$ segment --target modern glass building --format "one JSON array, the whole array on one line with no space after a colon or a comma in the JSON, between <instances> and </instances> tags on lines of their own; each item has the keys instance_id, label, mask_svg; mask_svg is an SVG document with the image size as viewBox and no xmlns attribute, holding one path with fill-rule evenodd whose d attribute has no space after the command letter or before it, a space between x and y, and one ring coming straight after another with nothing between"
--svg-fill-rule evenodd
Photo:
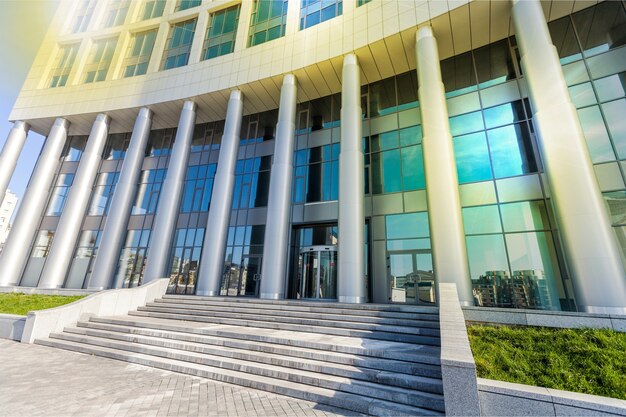
<instances>
[{"instance_id":1,"label":"modern glass building","mask_svg":"<svg viewBox=\"0 0 626 417\"><path fill-rule=\"evenodd\" d=\"M370 0L132 1L67 0L62 3L10 115L15 124L0 157L0 196L4 193L29 129L48 135L0 260L0 285L101 289L134 286L162 277L170 277L170 293L355 302L436 304L436 282L455 282L464 305L626 314L626 3L619 1L393 1Z\"/></svg>"}]
</instances>

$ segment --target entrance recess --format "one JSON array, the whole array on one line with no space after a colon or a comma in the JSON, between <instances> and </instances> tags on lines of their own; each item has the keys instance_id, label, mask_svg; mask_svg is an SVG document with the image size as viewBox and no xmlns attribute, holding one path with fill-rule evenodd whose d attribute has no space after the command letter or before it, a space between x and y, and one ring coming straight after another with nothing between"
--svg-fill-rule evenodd
<instances>
[{"instance_id":1,"label":"entrance recess","mask_svg":"<svg viewBox=\"0 0 626 417\"><path fill-rule=\"evenodd\" d=\"M300 277L300 282L298 294L298 298L303 299L337 299L337 247L332 245L326 246L320 245L318 246L307 246L300 249L299 261L300 269L299 273Z\"/></svg>"}]
</instances>

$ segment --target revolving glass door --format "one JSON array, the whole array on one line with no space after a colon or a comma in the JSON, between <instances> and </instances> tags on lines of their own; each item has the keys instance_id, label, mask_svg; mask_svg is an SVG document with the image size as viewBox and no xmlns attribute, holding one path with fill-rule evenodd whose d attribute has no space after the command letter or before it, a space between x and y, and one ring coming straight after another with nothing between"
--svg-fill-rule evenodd
<instances>
[{"instance_id":1,"label":"revolving glass door","mask_svg":"<svg viewBox=\"0 0 626 417\"><path fill-rule=\"evenodd\" d=\"M337 299L337 246L310 246L301 248L299 258L299 264L300 268L299 275L300 280L299 287L298 298L303 299Z\"/></svg>"}]
</instances>

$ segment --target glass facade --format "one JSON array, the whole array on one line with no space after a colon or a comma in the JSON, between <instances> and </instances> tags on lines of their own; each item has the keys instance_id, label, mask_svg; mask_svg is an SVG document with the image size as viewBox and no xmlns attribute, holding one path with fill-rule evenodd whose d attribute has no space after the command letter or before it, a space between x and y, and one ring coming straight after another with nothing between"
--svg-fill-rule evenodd
<instances>
[{"instance_id":1,"label":"glass facade","mask_svg":"<svg viewBox=\"0 0 626 417\"><path fill-rule=\"evenodd\" d=\"M288 0L254 0L253 10L251 16L249 33L248 46L252 46L256 45L279 38L285 35L286 22L288 5Z\"/></svg>"},{"instance_id":2,"label":"glass facade","mask_svg":"<svg viewBox=\"0 0 626 417\"><path fill-rule=\"evenodd\" d=\"M106 79L117 43L117 38L94 41L92 46L84 70L84 74L83 83L89 83L103 81Z\"/></svg>"},{"instance_id":3,"label":"glass facade","mask_svg":"<svg viewBox=\"0 0 626 417\"><path fill-rule=\"evenodd\" d=\"M626 263L626 127L624 120L626 113L626 29L626 16L625 7L622 2L603 2L594 7L586 9L550 23L549 28L559 55L572 101L576 107L599 184L602 192Z\"/></svg>"},{"instance_id":4,"label":"glass facade","mask_svg":"<svg viewBox=\"0 0 626 417\"><path fill-rule=\"evenodd\" d=\"M152 54L157 33L157 29L149 31L133 34L123 65L123 78L146 74L149 63Z\"/></svg>"},{"instance_id":5,"label":"glass facade","mask_svg":"<svg viewBox=\"0 0 626 417\"><path fill-rule=\"evenodd\" d=\"M210 14L210 22L206 33L202 55L202 60L210 59L219 56L233 52L239 19L240 5L236 5Z\"/></svg>"},{"instance_id":6,"label":"glass facade","mask_svg":"<svg viewBox=\"0 0 626 417\"><path fill-rule=\"evenodd\" d=\"M173 24L170 26L170 30L161 62L161 70L165 70L179 67L187 65L192 42L194 35L197 18Z\"/></svg>"},{"instance_id":7,"label":"glass facade","mask_svg":"<svg viewBox=\"0 0 626 417\"><path fill-rule=\"evenodd\" d=\"M441 61L441 68L459 185L461 208L474 301L477 306L575 311L576 306L535 131L533 114L514 36ZM435 304L436 297L426 185L418 81L414 70L364 85L361 89L364 170L365 256L370 301L422 304ZM604 2L549 23L573 103L577 109L594 169L626 261L626 126L626 15L624 2ZM299 100L296 110L288 290L289 297L302 298L300 248L317 245L335 246L338 240L339 160L341 149L341 93L310 100ZM221 289L222 295L257 295L258 289L278 110L272 110L243 116ZM195 125L172 250L169 292L194 294L199 263L224 127L224 120ZM153 220L177 129L158 129L150 134L118 273L126 287L140 284ZM67 284L80 287L101 238L101 232L131 135L124 133L109 135ZM250 47L285 35L287 0L258 0L253 3L248 43ZM200 59L213 58L233 51L241 5L236 5L211 13ZM44 217L60 216L88 137L69 136ZM172 24L160 68L164 69L187 65L197 19ZM157 33L157 29L131 35L130 45L122 66L124 78L146 73ZM116 39L95 41L85 68L85 83L106 79ZM342 1L306 0L301 1L300 28L306 28L341 14ZM48 86L65 86L79 46L62 46L56 55ZM44 218L33 244L32 258L45 258L54 232L54 220ZM140 14L145 19L162 15L164 2L146 1ZM201 2L179 2L180 9L197 6ZM128 1L115 1L112 7L124 8ZM357 8L368 1L357 0ZM257 106L253 98L249 109Z\"/></svg>"},{"instance_id":8,"label":"glass facade","mask_svg":"<svg viewBox=\"0 0 626 417\"><path fill-rule=\"evenodd\" d=\"M301 0L300 21L300 30L302 30L313 26L342 14L343 0Z\"/></svg>"},{"instance_id":9,"label":"glass facade","mask_svg":"<svg viewBox=\"0 0 626 417\"><path fill-rule=\"evenodd\" d=\"M62 87L66 85L69 75L71 71L80 45L78 44L73 44L71 45L60 46L51 69L50 78L49 82L47 84L49 88Z\"/></svg>"}]
</instances>

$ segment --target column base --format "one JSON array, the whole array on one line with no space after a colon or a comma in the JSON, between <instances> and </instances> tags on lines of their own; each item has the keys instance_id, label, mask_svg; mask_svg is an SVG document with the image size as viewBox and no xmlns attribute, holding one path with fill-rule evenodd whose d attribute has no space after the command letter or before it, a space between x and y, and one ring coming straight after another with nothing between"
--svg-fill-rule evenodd
<instances>
[{"instance_id":1,"label":"column base","mask_svg":"<svg viewBox=\"0 0 626 417\"><path fill-rule=\"evenodd\" d=\"M220 296L220 292L218 291L198 291L197 289L196 294L196 295L203 296Z\"/></svg>"},{"instance_id":2,"label":"column base","mask_svg":"<svg viewBox=\"0 0 626 417\"><path fill-rule=\"evenodd\" d=\"M283 293L261 293L259 298L261 299L265 299L276 300L284 299L285 297Z\"/></svg>"},{"instance_id":3,"label":"column base","mask_svg":"<svg viewBox=\"0 0 626 417\"><path fill-rule=\"evenodd\" d=\"M367 297L346 296L338 296L337 302L342 303L352 303L354 304L359 303L367 303Z\"/></svg>"},{"instance_id":4,"label":"column base","mask_svg":"<svg viewBox=\"0 0 626 417\"><path fill-rule=\"evenodd\" d=\"M107 290L107 288L103 287L88 287L87 290L100 291Z\"/></svg>"},{"instance_id":5,"label":"column base","mask_svg":"<svg viewBox=\"0 0 626 417\"><path fill-rule=\"evenodd\" d=\"M601 314L622 315L626 315L626 307L616 307L594 306L581 306L581 308L584 312L592 314Z\"/></svg>"}]
</instances>

